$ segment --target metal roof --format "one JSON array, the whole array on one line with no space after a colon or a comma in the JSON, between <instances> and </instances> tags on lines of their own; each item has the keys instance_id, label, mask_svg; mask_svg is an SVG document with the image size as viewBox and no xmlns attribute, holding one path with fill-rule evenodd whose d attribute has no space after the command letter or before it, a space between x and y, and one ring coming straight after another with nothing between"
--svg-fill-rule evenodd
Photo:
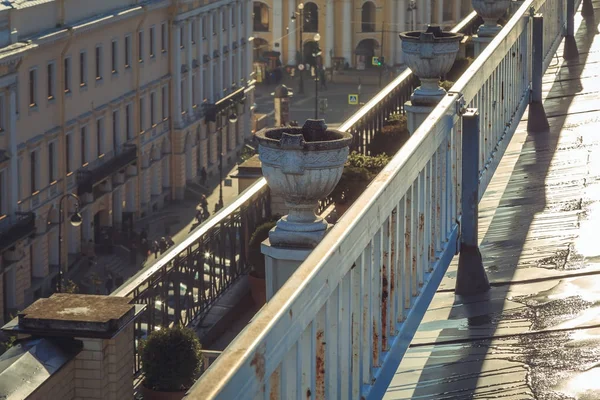
<instances>
[{"instance_id":1,"label":"metal roof","mask_svg":"<svg viewBox=\"0 0 600 400\"><path fill-rule=\"evenodd\" d=\"M0 398L10 400L25 399L37 389L64 365L72 359L81 349L81 342L70 339L46 339L31 339L19 343L0 356Z\"/></svg>"},{"instance_id":2,"label":"metal roof","mask_svg":"<svg viewBox=\"0 0 600 400\"><path fill-rule=\"evenodd\" d=\"M4 0L1 4L10 6L15 9L21 9L33 6L44 4L46 3L56 1L54 0Z\"/></svg>"}]
</instances>

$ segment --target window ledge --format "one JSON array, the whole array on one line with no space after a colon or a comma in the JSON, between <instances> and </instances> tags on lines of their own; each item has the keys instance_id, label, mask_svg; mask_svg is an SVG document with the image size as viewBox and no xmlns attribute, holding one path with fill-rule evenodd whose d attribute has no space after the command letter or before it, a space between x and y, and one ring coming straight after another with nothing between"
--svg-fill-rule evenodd
<instances>
[{"instance_id":1,"label":"window ledge","mask_svg":"<svg viewBox=\"0 0 600 400\"><path fill-rule=\"evenodd\" d=\"M80 84L80 92L84 92L88 90L88 85L86 84Z\"/></svg>"},{"instance_id":2,"label":"window ledge","mask_svg":"<svg viewBox=\"0 0 600 400\"><path fill-rule=\"evenodd\" d=\"M101 77L97 77L95 81L95 86L97 87L102 85L103 83L103 78Z\"/></svg>"}]
</instances>

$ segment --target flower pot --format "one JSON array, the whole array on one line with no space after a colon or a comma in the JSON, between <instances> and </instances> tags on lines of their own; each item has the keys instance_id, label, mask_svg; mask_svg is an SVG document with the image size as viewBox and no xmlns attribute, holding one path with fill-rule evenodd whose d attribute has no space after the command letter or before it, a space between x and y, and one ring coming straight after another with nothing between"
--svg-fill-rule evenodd
<instances>
[{"instance_id":1,"label":"flower pot","mask_svg":"<svg viewBox=\"0 0 600 400\"><path fill-rule=\"evenodd\" d=\"M148 388L142 385L143 400L181 400L185 395L187 391L168 392L156 391Z\"/></svg>"},{"instance_id":2,"label":"flower pot","mask_svg":"<svg viewBox=\"0 0 600 400\"><path fill-rule=\"evenodd\" d=\"M323 120L309 120L301 127L290 127L270 129L257 132L255 136L259 144L258 154L262 164L262 171L273 194L280 195L289 209L289 214L278 221L274 229L269 232L270 244L275 247L313 248L321 241L329 225L325 220L315 214L319 200L329 195L333 190L341 177L349 152L349 146L352 140L352 134L335 130L329 130Z\"/></svg>"},{"instance_id":3,"label":"flower pot","mask_svg":"<svg viewBox=\"0 0 600 400\"><path fill-rule=\"evenodd\" d=\"M254 276L250 273L248 276L249 287L250 285L251 296L256 306L261 307L266 303L266 279Z\"/></svg>"},{"instance_id":4,"label":"flower pot","mask_svg":"<svg viewBox=\"0 0 600 400\"><path fill-rule=\"evenodd\" d=\"M484 20L484 24L478 28L477 35L481 37L494 37L503 27L496 22L503 16L511 4L511 0L471 0L473 8L477 13Z\"/></svg>"},{"instance_id":5,"label":"flower pot","mask_svg":"<svg viewBox=\"0 0 600 400\"><path fill-rule=\"evenodd\" d=\"M439 86L439 79L450 71L456 58L463 35L443 31L437 26L431 26L425 31L416 31L400 33L402 41L402 49L406 64L421 81L421 85L411 94L411 100L414 105L430 106L435 105L446 95L446 91Z\"/></svg>"}]
</instances>

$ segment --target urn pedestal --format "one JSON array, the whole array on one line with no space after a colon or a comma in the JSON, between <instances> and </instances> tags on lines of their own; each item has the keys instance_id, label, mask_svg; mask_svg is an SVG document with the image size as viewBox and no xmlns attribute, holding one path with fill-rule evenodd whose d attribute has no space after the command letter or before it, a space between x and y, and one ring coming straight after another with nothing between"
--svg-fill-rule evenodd
<instances>
[{"instance_id":1,"label":"urn pedestal","mask_svg":"<svg viewBox=\"0 0 600 400\"><path fill-rule=\"evenodd\" d=\"M262 244L261 249L266 258L267 300L274 294L319 243L325 235L330 226L326 221L315 213L319 200L330 194L338 183L348 156L352 135L344 132L328 129L323 120L307 120L303 127L289 127L269 129L257 132L255 136L259 144L258 150L263 174L271 190L272 195L282 197L289 210L288 215L283 216L269 233L269 239Z\"/></svg>"}]
</instances>

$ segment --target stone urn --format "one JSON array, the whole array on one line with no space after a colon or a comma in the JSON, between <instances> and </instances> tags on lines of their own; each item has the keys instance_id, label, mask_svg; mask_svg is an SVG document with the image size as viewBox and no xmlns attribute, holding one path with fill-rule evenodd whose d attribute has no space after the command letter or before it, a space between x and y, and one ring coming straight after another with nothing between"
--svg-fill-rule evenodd
<instances>
[{"instance_id":1,"label":"stone urn","mask_svg":"<svg viewBox=\"0 0 600 400\"><path fill-rule=\"evenodd\" d=\"M511 4L511 0L471 0L473 8L484 21L483 25L479 26L477 33L478 37L494 37L503 27L496 22L503 16Z\"/></svg>"},{"instance_id":2,"label":"stone urn","mask_svg":"<svg viewBox=\"0 0 600 400\"><path fill-rule=\"evenodd\" d=\"M464 35L457 33L443 32L439 26L429 26L426 31L415 31L400 33L405 63L421 81L421 85L411 94L411 101L413 105L424 106L432 106L438 103L441 98L446 95L446 91L439 86L439 81L442 76L449 72L453 65L459 50L460 42Z\"/></svg>"},{"instance_id":3,"label":"stone urn","mask_svg":"<svg viewBox=\"0 0 600 400\"><path fill-rule=\"evenodd\" d=\"M315 213L319 201L331 193L340 180L349 152L349 146L352 140L351 134L327 128L324 120L309 120L301 127L288 127L268 129L257 132L255 136L259 144L258 150L263 173L273 194L281 196L289 209L289 214L281 218L269 233L271 246L280 247L306 249L314 248L323 238L329 225L326 221Z\"/></svg>"}]
</instances>

